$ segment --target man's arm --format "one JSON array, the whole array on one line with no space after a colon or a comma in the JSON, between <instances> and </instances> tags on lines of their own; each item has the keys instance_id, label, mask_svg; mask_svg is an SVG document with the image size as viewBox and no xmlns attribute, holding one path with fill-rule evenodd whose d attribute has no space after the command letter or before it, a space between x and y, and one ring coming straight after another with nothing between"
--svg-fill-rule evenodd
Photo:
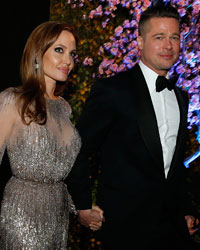
<instances>
[{"instance_id":1,"label":"man's arm","mask_svg":"<svg viewBox=\"0 0 200 250\"><path fill-rule=\"evenodd\" d=\"M89 166L90 164L89 159L93 153L98 152L109 129L113 119L114 113L113 103L111 89L106 86L100 81L94 85L88 98L86 102L82 113L76 125L82 140L82 146L80 152L72 169L67 179L68 189L71 195L76 207L79 211L79 220L82 225L89 226L93 222L98 223L103 220L102 214L103 213L92 209L92 202L90 176Z\"/></svg>"}]
</instances>

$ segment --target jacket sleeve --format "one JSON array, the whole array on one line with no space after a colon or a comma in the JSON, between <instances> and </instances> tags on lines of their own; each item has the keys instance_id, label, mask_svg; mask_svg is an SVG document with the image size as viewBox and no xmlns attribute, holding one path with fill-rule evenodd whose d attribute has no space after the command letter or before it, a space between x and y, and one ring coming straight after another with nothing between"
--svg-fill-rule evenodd
<instances>
[{"instance_id":1,"label":"jacket sleeve","mask_svg":"<svg viewBox=\"0 0 200 250\"><path fill-rule=\"evenodd\" d=\"M90 181L89 160L92 154L99 150L107 134L111 125L114 121L114 103L113 96L114 94L112 88L106 84L108 82L104 79L94 84L92 88L89 96L86 102L79 120L78 121L76 126L80 134L82 142L82 146L80 152L72 169L67 179L67 184L69 192L71 195L77 209L87 209L91 208L92 204L91 187Z\"/></svg>"}]
</instances>

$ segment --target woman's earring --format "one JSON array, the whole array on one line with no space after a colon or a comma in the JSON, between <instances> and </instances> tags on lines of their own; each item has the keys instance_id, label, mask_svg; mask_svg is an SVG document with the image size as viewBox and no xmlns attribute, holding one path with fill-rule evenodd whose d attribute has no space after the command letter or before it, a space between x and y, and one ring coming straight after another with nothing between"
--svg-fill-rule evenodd
<instances>
[{"instance_id":1,"label":"woman's earring","mask_svg":"<svg viewBox=\"0 0 200 250\"><path fill-rule=\"evenodd\" d=\"M35 69L39 69L39 64L37 63L35 63Z\"/></svg>"}]
</instances>

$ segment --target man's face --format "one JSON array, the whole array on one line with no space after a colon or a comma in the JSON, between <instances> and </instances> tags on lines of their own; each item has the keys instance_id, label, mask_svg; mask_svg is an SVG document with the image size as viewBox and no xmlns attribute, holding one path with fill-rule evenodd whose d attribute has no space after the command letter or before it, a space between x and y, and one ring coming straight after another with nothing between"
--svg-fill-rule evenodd
<instances>
[{"instance_id":1,"label":"man's face","mask_svg":"<svg viewBox=\"0 0 200 250\"><path fill-rule=\"evenodd\" d=\"M166 75L167 72L171 67L177 60L179 56L180 46L180 37L179 22L175 18L161 17L162 18L152 17L144 26L143 34L138 37L138 46L142 53L141 59L144 64L160 75Z\"/></svg>"}]
</instances>

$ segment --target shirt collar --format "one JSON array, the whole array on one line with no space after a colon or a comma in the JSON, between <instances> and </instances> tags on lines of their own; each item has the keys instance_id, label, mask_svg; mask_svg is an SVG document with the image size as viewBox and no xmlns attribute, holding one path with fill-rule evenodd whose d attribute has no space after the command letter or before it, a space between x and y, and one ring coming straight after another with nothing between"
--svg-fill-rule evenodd
<instances>
[{"instance_id":1,"label":"shirt collar","mask_svg":"<svg viewBox=\"0 0 200 250\"><path fill-rule=\"evenodd\" d=\"M140 60L139 63L139 65L141 69L147 84L148 88L149 88L149 92L152 93L156 88L155 83L158 76L158 74L147 66ZM167 79L169 78L169 74L168 72L166 77Z\"/></svg>"}]
</instances>

